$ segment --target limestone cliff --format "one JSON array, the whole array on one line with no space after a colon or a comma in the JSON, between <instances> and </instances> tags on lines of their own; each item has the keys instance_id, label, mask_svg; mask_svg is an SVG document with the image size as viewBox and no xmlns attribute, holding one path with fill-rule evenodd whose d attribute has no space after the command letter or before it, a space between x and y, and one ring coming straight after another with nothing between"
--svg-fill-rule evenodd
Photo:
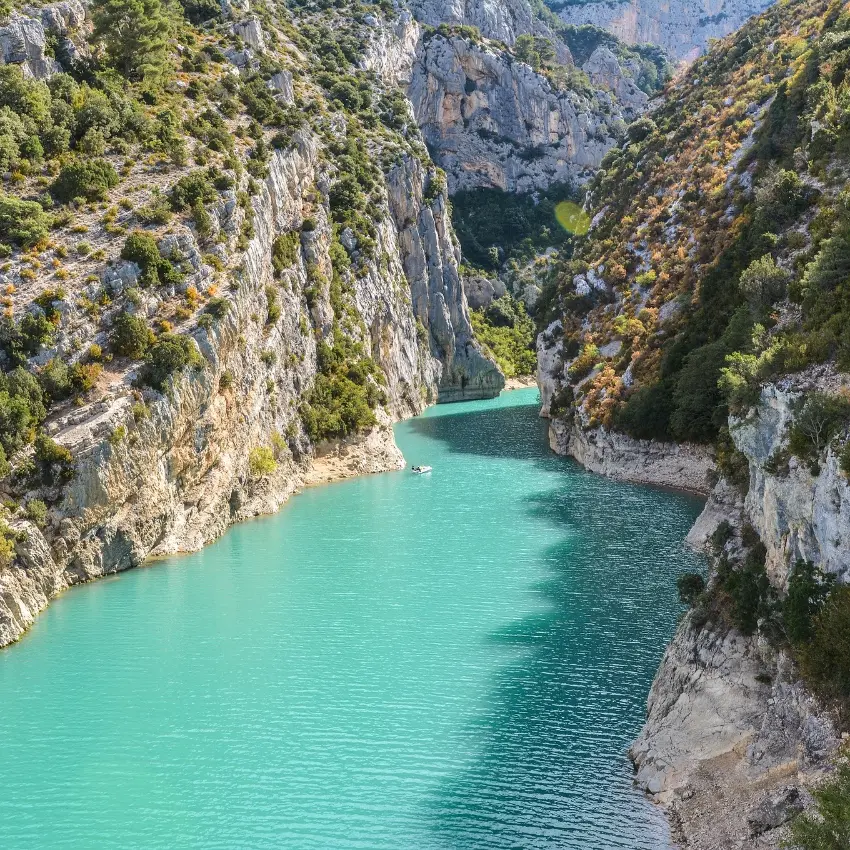
<instances>
[{"instance_id":1,"label":"limestone cliff","mask_svg":"<svg viewBox=\"0 0 850 850\"><path fill-rule=\"evenodd\" d=\"M710 40L723 37L735 31L749 18L771 5L771 0L677 0L673 3L654 0L617 0L613 2L594 2L554 2L550 4L567 23L578 26L589 24L605 29L629 44L649 43L661 46L674 58L683 62L691 61L704 52Z\"/></svg>"},{"instance_id":2,"label":"limestone cliff","mask_svg":"<svg viewBox=\"0 0 850 850\"><path fill-rule=\"evenodd\" d=\"M460 36L432 35L423 37L417 52L408 93L416 119L438 164L447 172L450 191L485 186L523 192L546 188L553 183L587 179L613 144L624 123L643 112L648 98L624 73L613 55L602 47L586 63L598 88L589 93L572 90L556 91L547 79L501 49Z\"/></svg>"},{"instance_id":3,"label":"limestone cliff","mask_svg":"<svg viewBox=\"0 0 850 850\"><path fill-rule=\"evenodd\" d=\"M503 42L509 46L513 45L518 35L529 34L552 37L552 30L532 9L527 0L412 0L410 6L416 18L424 24L435 27L442 23L475 26L485 38ZM562 58L566 59L570 54L565 45L560 47Z\"/></svg>"},{"instance_id":4,"label":"limestone cliff","mask_svg":"<svg viewBox=\"0 0 850 850\"><path fill-rule=\"evenodd\" d=\"M132 389L133 372L110 375L110 388L93 404L53 418L47 426L54 439L71 449L76 460L74 478L52 510L45 533L25 521L15 526L26 534L15 563L0 573L0 645L16 639L53 595L69 585L140 564L148 556L198 549L236 520L274 510L300 485L311 451L298 419L298 401L316 374L316 342L312 325L331 312L327 294L305 314L306 263L327 264L330 232L323 195L312 196L311 188L320 177L316 141L304 133L289 153L276 153L260 193L253 200L256 234L245 251L230 311L222 322L193 336L204 359L203 367L175 381L170 394L144 393L145 417L134 421L133 406L140 394ZM429 401L487 397L499 393L504 379L481 354L472 338L443 196L423 202L425 172L418 160L408 158L391 171L388 178L390 217L380 223L379 243L389 265L370 264L355 283L354 301L368 333L366 343L387 377L387 412L394 418L415 414ZM271 332L255 316L265 312L272 269L271 252L275 235L300 227L308 204L317 225L301 237L303 256L282 289L283 319ZM249 469L250 450L286 433L287 441L273 476L255 477ZM85 322L71 307L62 339L85 333ZM190 231L179 237L184 254L199 256ZM385 424L377 430L391 444L392 434ZM109 440L118 428L127 433L126 440ZM203 266L191 283L202 284Z\"/></svg>"},{"instance_id":5,"label":"limestone cliff","mask_svg":"<svg viewBox=\"0 0 850 850\"><path fill-rule=\"evenodd\" d=\"M288 44L289 67L276 66L258 92L282 122L299 126L279 142L255 125L262 168L223 120L204 112L232 152L222 170L192 171L178 154L176 164L125 161L117 190L135 198L111 209L101 222L91 209L65 216L51 240L11 254L0 276L6 295L6 339L22 321L51 316L42 344L25 363L32 375L91 375L72 403L58 395L41 427L60 462L35 474L31 445L12 458L12 475L2 481L5 494L42 509L6 514L15 552L0 565L0 647L18 638L55 595L72 584L139 565L148 557L198 549L238 520L277 509L305 480L322 480L309 469L318 455L336 475L395 468L404 462L392 439L392 421L418 413L429 403L492 397L504 386L504 377L474 341L444 189L413 127L406 137L376 133L366 142L357 119L337 106L311 122L286 118L289 106L322 96L295 45ZM332 441L312 436L304 414L330 358L348 357L363 383L374 406L374 427ZM36 48L44 28L59 20L85 33L85 8L67 2L42 10L39 17L13 16L3 33L27 33L26 50L4 49L3 61L18 65L28 77L49 77L62 69ZM233 25L241 49L215 55L224 80L234 76L256 86L257 56L270 54L269 44L286 38L277 19L238 18ZM152 340L186 339L188 352L171 376L152 382L144 377L151 364L115 348L115 322L129 315ZM347 141L349 153L368 143L376 160L390 147L381 169L371 165L369 218L353 218L354 227L340 224L339 167L353 167L337 147ZM375 98L404 71L398 64L411 50L404 37L412 19L403 17L373 28L360 59L364 67L384 56ZM178 184L202 187L191 217L167 208ZM130 229L157 257L126 259ZM41 279L49 255L61 287ZM65 270L62 263L79 232L87 233ZM345 203L367 206L353 187ZM186 124L197 119L190 104ZM158 211L142 219L147 204Z\"/></svg>"}]
</instances>

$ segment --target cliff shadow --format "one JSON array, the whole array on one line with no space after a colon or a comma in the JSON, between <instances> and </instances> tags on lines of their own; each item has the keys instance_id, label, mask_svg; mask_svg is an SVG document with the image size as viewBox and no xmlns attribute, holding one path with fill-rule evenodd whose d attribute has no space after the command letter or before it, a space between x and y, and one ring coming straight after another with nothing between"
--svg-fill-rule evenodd
<instances>
[{"instance_id":1,"label":"cliff shadow","mask_svg":"<svg viewBox=\"0 0 850 850\"><path fill-rule=\"evenodd\" d=\"M564 484L535 493L524 499L524 509L555 532L558 541L540 549L540 565L528 585L539 601L536 611L507 623L484 639L503 648L507 659L496 674L470 735L481 742L479 753L467 770L442 783L431 801L430 822L442 845L463 850L478 848L557 848L561 850L660 850L671 845L666 822L632 785L632 771L625 752L643 723L647 693L665 646L673 634L680 609L674 585L675 574L699 566L699 558L685 550L682 541L699 508L699 502L677 494L618 484L593 475L565 476Z\"/></svg>"}]
</instances>

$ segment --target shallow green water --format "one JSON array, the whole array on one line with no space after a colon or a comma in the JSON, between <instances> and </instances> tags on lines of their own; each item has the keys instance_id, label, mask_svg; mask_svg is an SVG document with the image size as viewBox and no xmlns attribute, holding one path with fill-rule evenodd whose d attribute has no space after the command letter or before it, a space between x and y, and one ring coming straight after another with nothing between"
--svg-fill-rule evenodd
<instances>
[{"instance_id":1,"label":"shallow green water","mask_svg":"<svg viewBox=\"0 0 850 850\"><path fill-rule=\"evenodd\" d=\"M701 505L689 497L607 481L547 453L544 425L537 420L536 390L509 393L498 400L437 408L396 428L408 462L431 464L431 476L391 473L310 490L294 498L277 516L241 525L198 555L177 558L69 592L51 606L24 640L0 655L0 848L28 848L285 848L473 849L481 848L654 849L668 846L665 823L632 787L625 749L640 727L649 684L679 612L672 579L696 564L680 543Z\"/></svg>"}]
</instances>

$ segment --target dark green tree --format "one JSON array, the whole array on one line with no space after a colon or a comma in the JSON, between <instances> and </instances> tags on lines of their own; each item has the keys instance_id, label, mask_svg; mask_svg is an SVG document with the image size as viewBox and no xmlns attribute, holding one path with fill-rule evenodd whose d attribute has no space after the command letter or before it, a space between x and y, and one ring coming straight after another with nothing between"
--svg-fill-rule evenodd
<instances>
[{"instance_id":1,"label":"dark green tree","mask_svg":"<svg viewBox=\"0 0 850 850\"><path fill-rule=\"evenodd\" d=\"M791 642L798 645L808 642L814 635L813 619L825 602L834 583L834 576L825 574L809 561L798 560L790 577L788 593L783 603L782 611L787 635Z\"/></svg>"},{"instance_id":2,"label":"dark green tree","mask_svg":"<svg viewBox=\"0 0 850 850\"><path fill-rule=\"evenodd\" d=\"M160 86L170 73L170 40L175 28L175 18L170 7L159 0L95 0L92 9L95 41L100 44L105 61L129 80L140 81L153 88Z\"/></svg>"}]
</instances>

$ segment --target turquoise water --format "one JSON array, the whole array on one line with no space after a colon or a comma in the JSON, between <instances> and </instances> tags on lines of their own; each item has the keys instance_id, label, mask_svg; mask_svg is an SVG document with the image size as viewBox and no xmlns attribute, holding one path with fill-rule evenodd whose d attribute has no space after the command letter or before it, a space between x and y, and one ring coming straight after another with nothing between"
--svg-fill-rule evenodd
<instances>
[{"instance_id":1,"label":"turquoise water","mask_svg":"<svg viewBox=\"0 0 850 850\"><path fill-rule=\"evenodd\" d=\"M307 490L273 517L243 524L197 555L176 558L68 592L48 609L22 642L0 653L0 845L6 850L61 848L228 848L456 850L526 848L659 850L669 842L663 819L633 788L625 748L640 728L649 684L678 614L673 577L698 565L680 543L701 504L687 496L606 481L548 453L533 390L508 393L498 400L437 408L395 430L409 463L432 464L431 476L393 473Z\"/></svg>"}]
</instances>

